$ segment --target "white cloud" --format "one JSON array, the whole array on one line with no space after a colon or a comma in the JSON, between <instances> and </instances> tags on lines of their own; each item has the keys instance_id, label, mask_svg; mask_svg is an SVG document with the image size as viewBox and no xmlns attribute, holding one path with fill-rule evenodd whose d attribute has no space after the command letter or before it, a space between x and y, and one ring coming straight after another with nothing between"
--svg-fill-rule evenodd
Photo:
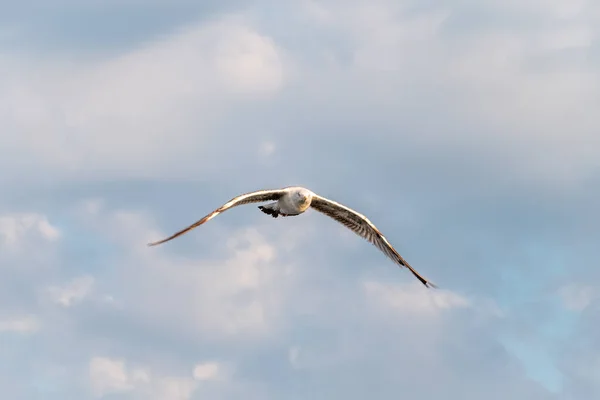
<instances>
[{"instance_id":1,"label":"white cloud","mask_svg":"<svg viewBox=\"0 0 600 400\"><path fill-rule=\"evenodd\" d=\"M223 366L216 362L203 362L205 363L200 363L195 366L193 372L194 379L202 381L216 380L222 378L224 373Z\"/></svg>"},{"instance_id":2,"label":"white cloud","mask_svg":"<svg viewBox=\"0 0 600 400\"><path fill-rule=\"evenodd\" d=\"M558 293L562 300L564 307L573 311L582 311L593 301L598 298L598 292L596 288L591 286L576 284L568 284L559 289Z\"/></svg>"},{"instance_id":3,"label":"white cloud","mask_svg":"<svg viewBox=\"0 0 600 400\"><path fill-rule=\"evenodd\" d=\"M89 362L89 372L90 388L94 396L101 397L111 394L122 393L127 393L136 399L177 400L188 400L197 388L197 383L192 377L161 375L151 373L148 367L128 367L124 359L120 358L94 357Z\"/></svg>"},{"instance_id":4,"label":"white cloud","mask_svg":"<svg viewBox=\"0 0 600 400\"><path fill-rule=\"evenodd\" d=\"M313 19L318 22L324 23L328 21L331 17L330 12L321 2L313 0L303 0L299 2L299 3L303 12Z\"/></svg>"},{"instance_id":5,"label":"white cloud","mask_svg":"<svg viewBox=\"0 0 600 400\"><path fill-rule=\"evenodd\" d=\"M149 277L153 281L146 284L160 284L163 291L162 299L158 301L150 299L155 297L154 289L142 291L140 306L149 317L178 317L179 322L191 329L221 337L234 336L249 339L270 334L281 307L285 300L285 291L289 283L285 267L276 262L274 247L266 242L265 238L255 230L249 229L234 233L232 242L228 245L230 257L222 261L199 261L163 258L159 255L148 256L147 262L151 272Z\"/></svg>"},{"instance_id":6,"label":"white cloud","mask_svg":"<svg viewBox=\"0 0 600 400\"><path fill-rule=\"evenodd\" d=\"M82 276L72 280L62 287L52 286L48 288L48 292L53 301L64 307L69 307L86 298L92 291L94 284L94 278L91 276Z\"/></svg>"},{"instance_id":7,"label":"white cloud","mask_svg":"<svg viewBox=\"0 0 600 400\"><path fill-rule=\"evenodd\" d=\"M26 334L33 333L39 330L40 326L40 322L37 317L30 315L24 315L26 316L0 317L0 333L5 332L9 332Z\"/></svg>"},{"instance_id":8,"label":"white cloud","mask_svg":"<svg viewBox=\"0 0 600 400\"><path fill-rule=\"evenodd\" d=\"M143 213L117 210L109 211L99 207L93 207L93 213L77 212L89 227L100 232L125 251L124 257L119 263L119 280L126 279L128 283L111 292L114 301L137 317L162 327L172 327L182 334L222 340L233 338L241 340L252 340L270 335L274 332L284 315L283 308L293 286L293 267L281 262L274 244L270 243L262 233L255 229L243 229L233 232L227 232L228 238L211 237L215 244L224 243L225 247L216 259L177 256L170 253L168 245L148 248L145 243L167 235L153 227L151 217ZM196 231L178 241L189 241L200 232Z\"/></svg>"},{"instance_id":9,"label":"white cloud","mask_svg":"<svg viewBox=\"0 0 600 400\"><path fill-rule=\"evenodd\" d=\"M372 118L404 129L389 129L388 142L419 143L421 155L449 146L472 157L481 156L487 165L499 163L506 173L516 174L521 179L540 180L553 185L580 181L598 169L600 142L596 127L600 124L600 118L593 105L599 101L600 82L590 46L591 38L597 35L600 18L599 8L591 3L543 2L515 2L510 5L494 2L489 9L505 8L503 18L530 18L537 23L525 28L498 26L455 34L457 20L466 19L463 4L438 4L418 12L402 3L381 0L370 2L352 2L342 8L339 2L320 2L317 22L345 39L344 44L353 64L340 57L331 74L319 64L307 66L314 75L307 75L307 85L314 81L321 99L312 98L319 104L333 101L335 107L321 106L336 116L336 110L344 109L346 119L351 110L371 110L360 114L362 118ZM409 130L405 129L407 113L420 115ZM313 16L315 8L308 6L303 12ZM564 52L565 48L580 51L576 54ZM336 92L338 96L328 96L329 91ZM565 17L563 23L554 19ZM353 96L341 95L352 92ZM403 114L400 109L410 110ZM374 130L371 135L381 134Z\"/></svg>"},{"instance_id":10,"label":"white cloud","mask_svg":"<svg viewBox=\"0 0 600 400\"><path fill-rule=\"evenodd\" d=\"M319 370L323 372L330 370L357 360L354 357L363 351L362 344L357 342L355 337L348 337L352 335L340 334L335 342L324 345L320 341L313 338L304 338L305 343L301 345L296 344L290 347L287 355L288 361L291 367L296 370L312 371L314 372Z\"/></svg>"},{"instance_id":11,"label":"white cloud","mask_svg":"<svg viewBox=\"0 0 600 400\"><path fill-rule=\"evenodd\" d=\"M530 0L524 1L510 0L508 1L495 3L497 7L501 7L516 12L520 12L527 13L532 16L539 15L555 18L558 20L568 20L577 19L585 16L586 11L590 10L595 5L587 0Z\"/></svg>"},{"instance_id":12,"label":"white cloud","mask_svg":"<svg viewBox=\"0 0 600 400\"><path fill-rule=\"evenodd\" d=\"M13 250L21 249L28 241L35 240L41 240L47 242L54 242L60 238L60 231L48 221L46 216L36 213L16 213L0 216L0 247L4 247Z\"/></svg>"},{"instance_id":13,"label":"white cloud","mask_svg":"<svg viewBox=\"0 0 600 400\"><path fill-rule=\"evenodd\" d=\"M166 377L161 379L152 391L152 395L151 393L148 398L159 400L189 400L197 387L197 382L190 378L174 377Z\"/></svg>"},{"instance_id":14,"label":"white cloud","mask_svg":"<svg viewBox=\"0 0 600 400\"><path fill-rule=\"evenodd\" d=\"M0 107L3 111L0 128L0 166L20 172L20 179L41 170L61 176L129 175L139 177L157 176L169 166L169 174L175 172L171 160L178 159L179 174L187 172L186 164L197 165L199 159L197 149L218 133L217 124L231 112L238 95L255 101L268 98L280 90L285 83L288 61L272 38L260 33L245 18L228 16L207 24L188 27L154 42L147 43L128 53L94 61L78 60L69 63L55 59L39 61L39 66L27 60L0 62L0 69L8 70L0 78L3 89L0 95Z\"/></svg>"},{"instance_id":15,"label":"white cloud","mask_svg":"<svg viewBox=\"0 0 600 400\"><path fill-rule=\"evenodd\" d=\"M589 47L592 43L594 36L594 30L587 26L576 26L563 28L558 30L553 30L542 37L542 45L549 50L560 50L572 48L582 48Z\"/></svg>"},{"instance_id":16,"label":"white cloud","mask_svg":"<svg viewBox=\"0 0 600 400\"><path fill-rule=\"evenodd\" d=\"M276 144L270 141L265 141L260 145L260 149L259 154L262 156L269 156L271 155L275 152L276 148Z\"/></svg>"},{"instance_id":17,"label":"white cloud","mask_svg":"<svg viewBox=\"0 0 600 400\"><path fill-rule=\"evenodd\" d=\"M227 34L223 35L217 46L215 61L218 72L226 86L235 91L254 93L271 93L280 89L284 81L284 67L280 52L272 39L243 26L232 26Z\"/></svg>"},{"instance_id":18,"label":"white cloud","mask_svg":"<svg viewBox=\"0 0 600 400\"><path fill-rule=\"evenodd\" d=\"M42 170L62 175L152 178L200 176L220 169L211 162L219 156L210 151L219 138L249 135L243 127L230 122L244 110L272 115L271 109L257 107L257 101L282 96L290 110L312 109L306 120L327 119L353 125L355 121L376 120L392 127L389 141L420 143L424 152L449 146L474 154L493 154L503 166L522 176L552 181L582 178L597 166L600 144L595 128L600 121L594 107L600 87L598 73L589 56L591 39L596 36L599 18L598 7L588 2L491 2L490 9L502 8L503 16L533 19L539 23L528 29L491 28L454 36L446 23L454 17L464 17L462 5L435 4L418 13L406 3L378 0L370 2L302 1L294 10L311 20L328 37L335 37L337 41L324 40L312 46L297 45L270 24L262 27L241 15L232 15L201 25L192 25L122 55L95 61L35 60L21 59L0 61L4 86L0 96L0 108L3 112L0 139L0 166L20 170L19 178ZM416 109L423 114L418 126L406 130L406 120ZM580 58L561 52L567 48L585 52ZM318 61L327 57L326 67ZM373 129L369 134L382 135Z\"/></svg>"},{"instance_id":19,"label":"white cloud","mask_svg":"<svg viewBox=\"0 0 600 400\"><path fill-rule=\"evenodd\" d=\"M101 397L107 394L123 392L133 390L134 386L129 377L125 367L125 361L122 359L114 359L102 357L95 357L90 360L89 369L89 377L92 391L96 397Z\"/></svg>"},{"instance_id":20,"label":"white cloud","mask_svg":"<svg viewBox=\"0 0 600 400\"><path fill-rule=\"evenodd\" d=\"M428 289L418 282L404 285L388 285L380 282L368 281L363 284L364 291L368 299L374 301L378 306L388 308L398 312L425 316L436 315L447 309L471 307L469 300L457 294L450 291L437 289L435 290Z\"/></svg>"}]
</instances>

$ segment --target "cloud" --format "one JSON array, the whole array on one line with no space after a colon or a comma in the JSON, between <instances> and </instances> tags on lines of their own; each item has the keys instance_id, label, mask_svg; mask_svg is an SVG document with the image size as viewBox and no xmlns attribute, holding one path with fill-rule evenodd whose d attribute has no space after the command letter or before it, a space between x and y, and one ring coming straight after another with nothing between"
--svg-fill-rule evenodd
<instances>
[{"instance_id":1,"label":"cloud","mask_svg":"<svg viewBox=\"0 0 600 400\"><path fill-rule=\"evenodd\" d=\"M141 177L155 176L167 167L169 176L173 172L171 160L177 157L182 163L178 173L185 173L186 165L196 165L198 158L197 147L208 145L218 134L217 124L231 113L232 103L240 96L269 97L281 89L286 80L286 59L281 50L271 38L259 32L241 17L231 16L203 25L186 27L162 40L142 45L130 53L112 56L90 64L81 59L68 66L59 61L45 61L45 67L38 70L30 64L13 66L10 62L4 64L6 90L0 100L5 110L4 127L15 134L0 136L5 167L12 166L31 176L40 168L60 176L120 176L127 175ZM37 159L35 166L27 160ZM36 79L29 79L32 74L39 75Z\"/></svg>"},{"instance_id":2,"label":"cloud","mask_svg":"<svg viewBox=\"0 0 600 400\"><path fill-rule=\"evenodd\" d=\"M64 307L69 307L82 300L90 294L93 288L94 282L94 278L91 276L83 276L81 277L75 278L62 287L54 286L49 287L47 290L53 301Z\"/></svg>"},{"instance_id":3,"label":"cloud","mask_svg":"<svg viewBox=\"0 0 600 400\"><path fill-rule=\"evenodd\" d=\"M43 213L37 212L23 211L19 212L14 211L0 214L0 313L4 311L10 314L14 312L18 314L35 314L36 294L38 290L37 284L44 281L57 272L59 267L56 263L60 256L60 250L63 234L57 221Z\"/></svg>"},{"instance_id":4,"label":"cloud","mask_svg":"<svg viewBox=\"0 0 600 400\"><path fill-rule=\"evenodd\" d=\"M194 367L193 374L194 378L201 381L211 380L218 379L222 374L222 368L219 363L213 362L206 362L198 364Z\"/></svg>"},{"instance_id":5,"label":"cloud","mask_svg":"<svg viewBox=\"0 0 600 400\"><path fill-rule=\"evenodd\" d=\"M149 249L145 245L148 241L167 235L155 229L148 214L123 210L108 211L94 207L80 207L79 209L93 210L93 214L81 215L93 230L112 238L117 245L126 249L117 274L127 278L127 284L113 287L114 303L124 305L129 312L157 327L172 327L193 336L199 334L216 340L230 338L249 340L272 334L277 325L277 320L282 317L282 308L286 302L286 293L293 285L293 266L283 264L279 259L277 250L262 233L255 229L241 229L224 239L221 255L212 258L183 257L170 254L168 245ZM89 290L90 280L77 282ZM194 233L185 238L193 241ZM218 244L219 238L212 238L213 243ZM85 295L83 291L78 291L79 296Z\"/></svg>"},{"instance_id":6,"label":"cloud","mask_svg":"<svg viewBox=\"0 0 600 400\"><path fill-rule=\"evenodd\" d=\"M265 143L264 141L260 147L260 155L265 157L271 155L275 152L276 148L276 144L270 141L266 141Z\"/></svg>"},{"instance_id":7,"label":"cloud","mask_svg":"<svg viewBox=\"0 0 600 400\"><path fill-rule=\"evenodd\" d=\"M146 398L160 400L189 400L195 392L202 393L204 382L224 378L221 364L214 362L206 362L197 364L191 374L182 374L181 376L165 375L147 366L136 366L131 363L127 363L123 358L97 357L91 357L89 364L89 381L90 389L95 397L102 398L107 395L121 393L129 393L136 399Z\"/></svg>"},{"instance_id":8,"label":"cloud","mask_svg":"<svg viewBox=\"0 0 600 400\"><path fill-rule=\"evenodd\" d=\"M536 398L537 385L523 382L520 367L491 334L500 318L494 309L473 306L482 302L447 290L427 290L390 265L390 280L407 279L407 284L390 283L372 270L361 270L361 261L355 259L356 274L341 274L349 268L333 241L320 240L319 231L310 228L318 218L290 219L278 225L256 213L257 227L248 229L242 221L227 229L227 220L234 221L233 213L163 247L147 248L146 242L169 234L157 228L154 214L146 210L111 206L111 199L95 199L72 204L65 220L103 250L99 268L67 277L58 284L39 283L62 308L38 304L46 332L44 340L50 355L49 365L62 365L69 371L87 370L87 387L81 396L171 399L192 399L204 396L238 398L243 392L250 398L280 397L292 393L299 398L307 396L309 387L317 398L328 398L332 394L361 399L366 386L378 385L383 396L401 390L429 398L445 391L466 396L462 374L451 372L450 364L459 363L483 382L470 390L475 396L491 385L489 377L500 374L505 381L515 382L513 395L525 393ZM482 336L476 348L493 348L494 358L483 365L472 345L473 335ZM427 388L421 375L424 368L437 376L437 388ZM74 390L73 383L64 377L63 394ZM79 349L79 355L67 356L67 349ZM420 365L414 373L406 374L406 367ZM109 294L113 302L94 301ZM363 250L373 258L373 249L366 244ZM350 378L361 375L361 386ZM69 264L65 264L61 276L69 271ZM342 257L336 267L331 260ZM342 380L356 384L341 385Z\"/></svg>"},{"instance_id":9,"label":"cloud","mask_svg":"<svg viewBox=\"0 0 600 400\"><path fill-rule=\"evenodd\" d=\"M361 295L358 300L355 292L344 292L343 306L336 306L336 317L327 317L330 307L324 306L318 313L324 318L296 324L296 339L287 350L287 360L293 372L283 378L294 382L294 398L302 398L313 392L314 398L328 398L333 394L347 398L362 398L377 387L377 395L383 397L392 396L400 391L413 398L424 399L436 398L446 393L463 398L479 398L484 395L496 399L494 388L501 382L512 382L509 390L514 396L526 395L530 398L549 399L553 396L527 378L522 367L491 334L506 320L491 308L475 306L482 299L473 299L444 291L434 294L421 289L424 295L419 293L417 284L395 286L372 282L368 286L364 283L356 289ZM436 385L430 385L431 376L435 376ZM290 393L285 388L278 394ZM451 366L461 365L460 371ZM358 380L350 378L359 376ZM333 292L330 301L335 297Z\"/></svg>"},{"instance_id":10,"label":"cloud","mask_svg":"<svg viewBox=\"0 0 600 400\"><path fill-rule=\"evenodd\" d=\"M232 31L225 36L217 48L215 61L217 71L222 77L224 85L232 90L250 93L268 93L277 92L282 86L284 79L284 67L282 58L275 43L271 38L263 36L252 30L245 27L233 27Z\"/></svg>"},{"instance_id":11,"label":"cloud","mask_svg":"<svg viewBox=\"0 0 600 400\"><path fill-rule=\"evenodd\" d=\"M35 213L16 213L7 215L0 216L0 238L2 238L1 244L7 249L15 251L22 247L24 241L35 238L51 242L58 240L60 237L60 231L49 222L46 216Z\"/></svg>"},{"instance_id":12,"label":"cloud","mask_svg":"<svg viewBox=\"0 0 600 400\"><path fill-rule=\"evenodd\" d=\"M327 160L341 162L333 147L330 152L315 151L316 143L336 139L339 131L361 142L369 131L369 145L377 149L398 148L414 167L423 159L471 160L485 166L487 173L502 175L506 170L521 179L561 185L588 179L595 168L599 144L596 139L594 105L598 89L593 59L589 58L596 14L592 4L534 8L531 3L505 5L495 2L477 8L481 11L498 10L505 19L531 18L537 24L530 29L496 23L487 28L473 24L462 1L452 5L436 3L414 8L415 3L398 3L383 0L367 3L356 1L341 7L337 1L274 6L289 19L289 27L300 31L299 19L309 24L317 38L305 31L293 42L278 25L265 20L261 4L253 13L233 13L179 27L151 42L142 42L125 52L98 57L92 61L75 58L69 63L57 56L41 60L37 69L26 56L8 58L1 64L6 88L0 101L5 111L5 131L19 134L1 137L4 165L19 169L24 176L39 176L40 166L30 164L34 158L49 173L71 177L167 178L196 178L219 172L218 162L236 160L236 170L253 162L246 152L232 149L228 143L257 147L275 133L281 142L293 141L295 150L279 144L277 148L291 156L309 151L317 162L303 168L289 162L288 176L310 177ZM579 52L582 56L562 57L565 50ZM472 29L459 34L457 24ZM303 132L319 131L319 139ZM29 157L13 157L18 152Z\"/></svg>"},{"instance_id":13,"label":"cloud","mask_svg":"<svg viewBox=\"0 0 600 400\"><path fill-rule=\"evenodd\" d=\"M336 107L321 106L329 113L327 121L340 110L367 118L372 126L361 128L370 132L370 139L397 143L399 147L417 148L420 156L437 154L437 150L445 149L438 157L463 154L472 159L482 157L479 161L490 172L496 168L518 175L520 179L539 181L552 185L586 179L596 167L595 158L600 147L594 129L596 117L589 105L597 101L597 80L593 62L582 55L593 53L586 39L593 28L583 15L595 6L588 4L569 21L555 22L561 12L548 13L546 7L530 8L531 2L505 7L495 1L481 7L487 16L499 7L507 20L528 18L541 24L530 28L514 24L498 27L496 19L492 29L478 26L469 31L457 33L458 26L472 26L475 18L468 18L468 8L461 1L451 5L438 3L410 8L410 4L379 1L369 3L355 2L340 11L336 2L320 3L320 10L330 18L318 18L315 24L326 32L335 32L344 39L346 55L334 57L335 80L331 79L318 92L361 93L360 96L321 96L324 102L329 102ZM560 52L569 46L578 48L582 57L563 57ZM319 64L319 72L310 78L315 82L331 78ZM360 110L369 110L369 118L364 115ZM563 163L554 162L559 157Z\"/></svg>"},{"instance_id":14,"label":"cloud","mask_svg":"<svg viewBox=\"0 0 600 400\"><path fill-rule=\"evenodd\" d=\"M101 397L107 394L132 390L134 386L130 381L130 377L126 370L124 361L120 359L116 360L100 357L96 357L90 360L89 371L90 382L92 389L97 397ZM137 371L138 373L133 374L132 380L140 380L139 377L143 381L147 380L147 375L141 371Z\"/></svg>"},{"instance_id":15,"label":"cloud","mask_svg":"<svg viewBox=\"0 0 600 400\"><path fill-rule=\"evenodd\" d=\"M39 330L40 326L39 320L34 316L28 315L23 316L17 316L0 318L0 333L8 332L25 334L34 333Z\"/></svg>"},{"instance_id":16,"label":"cloud","mask_svg":"<svg viewBox=\"0 0 600 400\"><path fill-rule=\"evenodd\" d=\"M194 381L188 378L177 378L169 377L163 379L159 384L156 391L154 391L150 398L158 400L162 399L175 400L185 400L190 399L192 394L195 390L197 385Z\"/></svg>"},{"instance_id":17,"label":"cloud","mask_svg":"<svg viewBox=\"0 0 600 400\"><path fill-rule=\"evenodd\" d=\"M560 288L558 293L563 302L565 308L574 311L582 311L587 307L598 297L597 288L593 286L570 284Z\"/></svg>"},{"instance_id":18,"label":"cloud","mask_svg":"<svg viewBox=\"0 0 600 400\"><path fill-rule=\"evenodd\" d=\"M190 398L197 385L195 381L187 377L157 376L151 374L148 369L128 367L123 359L115 359L103 357L95 357L90 360L89 369L90 386L94 396L101 398L107 395L116 393L133 392L134 398L144 398L170 400L186 400Z\"/></svg>"},{"instance_id":19,"label":"cloud","mask_svg":"<svg viewBox=\"0 0 600 400\"><path fill-rule=\"evenodd\" d=\"M470 306L469 301L465 298L449 291L438 291L431 293L424 291L419 287L419 283L413 283L401 286L397 285L392 286L379 282L364 282L363 286L367 296L375 301L378 305L396 310L402 313L416 313L422 315L436 314L448 308L461 308Z\"/></svg>"}]
</instances>

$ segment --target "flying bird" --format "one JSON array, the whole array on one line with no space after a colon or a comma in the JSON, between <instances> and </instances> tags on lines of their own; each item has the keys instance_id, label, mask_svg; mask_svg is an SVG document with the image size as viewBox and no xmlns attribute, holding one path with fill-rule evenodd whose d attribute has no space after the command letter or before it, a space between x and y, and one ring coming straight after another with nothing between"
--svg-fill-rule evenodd
<instances>
[{"instance_id":1,"label":"flying bird","mask_svg":"<svg viewBox=\"0 0 600 400\"><path fill-rule=\"evenodd\" d=\"M257 207L264 213L270 215L274 218L300 215L311 207L317 211L331 217L374 245L393 261L402 267L406 267L422 283L427 287L438 287L423 277L397 252L373 223L365 216L341 204L318 195L303 187L294 186L271 190L261 190L243 194L232 199L193 224L160 241L149 243L148 246L154 246L171 240L205 223L228 209L245 204L271 201L273 202Z\"/></svg>"}]
</instances>

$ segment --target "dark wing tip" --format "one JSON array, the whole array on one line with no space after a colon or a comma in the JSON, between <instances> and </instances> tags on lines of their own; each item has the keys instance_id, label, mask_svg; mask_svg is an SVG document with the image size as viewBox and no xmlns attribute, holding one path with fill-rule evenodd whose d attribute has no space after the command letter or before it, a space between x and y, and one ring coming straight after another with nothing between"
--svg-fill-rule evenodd
<instances>
[{"instance_id":1,"label":"dark wing tip","mask_svg":"<svg viewBox=\"0 0 600 400\"><path fill-rule=\"evenodd\" d=\"M402 265L409 269L412 273L422 284L428 288L438 289L439 287L435 284L430 281L429 281L415 271L410 265L405 262Z\"/></svg>"},{"instance_id":2,"label":"dark wing tip","mask_svg":"<svg viewBox=\"0 0 600 400\"><path fill-rule=\"evenodd\" d=\"M426 280L426 279L419 275L418 275L412 271L411 271L419 280L425 287L429 288L438 289L439 287L435 284L430 281Z\"/></svg>"},{"instance_id":3,"label":"dark wing tip","mask_svg":"<svg viewBox=\"0 0 600 400\"><path fill-rule=\"evenodd\" d=\"M154 246L167 242L179 236L187 231L188 230L184 230L184 231L177 232L177 233L171 236L161 240L153 242L147 243L147 246L151 247Z\"/></svg>"},{"instance_id":4,"label":"dark wing tip","mask_svg":"<svg viewBox=\"0 0 600 400\"><path fill-rule=\"evenodd\" d=\"M439 289L439 287L431 282L428 281L423 284L428 288L435 289Z\"/></svg>"}]
</instances>

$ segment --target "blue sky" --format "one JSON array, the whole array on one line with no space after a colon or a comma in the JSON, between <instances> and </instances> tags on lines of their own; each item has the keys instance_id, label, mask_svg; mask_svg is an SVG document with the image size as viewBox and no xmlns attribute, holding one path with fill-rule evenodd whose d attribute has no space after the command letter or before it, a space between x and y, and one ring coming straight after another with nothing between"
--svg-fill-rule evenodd
<instances>
[{"instance_id":1,"label":"blue sky","mask_svg":"<svg viewBox=\"0 0 600 400\"><path fill-rule=\"evenodd\" d=\"M307 399L362 398L469 399L586 400L600 396L600 274L597 268L600 180L600 74L600 6L588 0L466 1L316 0L286 1L114 1L30 0L0 3L0 192L0 390L13 399ZM145 244L177 231L241 192L299 184L365 213L416 269L441 287L430 291L364 241L318 213L274 220L251 206L232 209L201 228L161 247L149 248Z\"/></svg>"}]
</instances>

